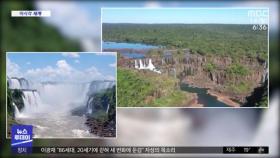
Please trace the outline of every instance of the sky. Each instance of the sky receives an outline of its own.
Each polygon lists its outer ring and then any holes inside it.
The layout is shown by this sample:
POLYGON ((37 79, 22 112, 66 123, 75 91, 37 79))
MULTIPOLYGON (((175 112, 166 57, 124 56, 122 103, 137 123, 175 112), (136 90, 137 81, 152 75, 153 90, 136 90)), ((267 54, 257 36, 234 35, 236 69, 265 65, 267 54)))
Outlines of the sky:
POLYGON ((36 1, 36 8, 43 10, 50 10, 53 16, 49 17, 43 18, 44 21, 56 27, 65 35, 71 38, 78 39, 82 45, 83 51, 101 51, 101 8, 105 7, 124 7, 128 8, 131 7, 154 8, 169 7, 167 8, 182 7, 213 7, 217 8, 224 7, 256 7, 269 8, 270 28, 273 29, 277 29, 279 21, 278 12, 278 6, 276 0, 268 1, 263 0, 255 1, 249 1, 251 0, 243 1, 178 1, 127 1, 77 1, 51 1, 44 0, 40 1, 36 1), (67 22, 67 25, 64 23, 67 22))
MULTIPOLYGON (((212 9, 206 8, 156 8, 158 9, 150 8, 107 8, 102 9, 102 22, 105 23, 147 23, 151 24, 156 23, 175 23, 198 24, 207 24, 211 23, 218 24, 251 24, 256 22, 251 19, 256 17, 248 16, 248 12, 255 12, 256 9, 236 9, 226 8, 228 9, 221 8, 217 9, 217 8, 212 9)), ((265 14, 255 19, 261 19, 261 18, 265 19, 265 23, 267 24, 268 14, 268 9, 257 9, 258 10, 265 14)))
POLYGON ((115 80, 116 68, 116 57, 115 53, 82 53, 72 52, 54 53, 48 52, 41 53, 31 52, 19 53, 14 52, 10 53, 7 53, 7 77, 23 77, 30 80, 34 81, 43 82, 49 81, 70 82, 89 82, 93 80, 115 80))

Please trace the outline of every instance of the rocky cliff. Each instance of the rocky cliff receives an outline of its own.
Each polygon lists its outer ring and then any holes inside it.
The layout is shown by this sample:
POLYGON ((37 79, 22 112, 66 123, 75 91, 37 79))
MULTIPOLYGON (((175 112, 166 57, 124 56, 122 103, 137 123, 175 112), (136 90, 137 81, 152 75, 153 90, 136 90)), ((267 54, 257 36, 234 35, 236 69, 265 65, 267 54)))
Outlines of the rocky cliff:
MULTIPOLYGON (((266 75, 267 71, 267 66, 266 62, 260 58, 256 58, 244 56, 235 58, 227 56, 203 55, 196 53, 192 53, 190 50, 186 49, 184 50, 170 50, 172 51, 161 50, 156 53, 154 52, 146 55, 145 58, 142 58, 143 62, 149 62, 149 59, 152 59, 153 64, 163 73, 180 79, 181 82, 187 83, 197 87, 205 88, 209 88, 212 92, 222 93, 238 103, 243 104, 246 102, 246 97, 250 96, 254 89, 262 84, 266 75)), ((130 68, 133 68, 135 63, 135 59, 123 58, 122 56, 118 61, 118 66, 130 68)))

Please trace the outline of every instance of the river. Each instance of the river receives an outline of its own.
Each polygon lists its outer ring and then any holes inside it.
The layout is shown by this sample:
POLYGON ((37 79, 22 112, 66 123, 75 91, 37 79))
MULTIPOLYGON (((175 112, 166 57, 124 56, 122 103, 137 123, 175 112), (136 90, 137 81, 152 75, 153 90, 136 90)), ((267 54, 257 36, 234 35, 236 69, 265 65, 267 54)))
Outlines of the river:
POLYGON ((111 42, 107 41, 109 42, 105 41, 107 42, 102 42, 102 48, 105 49, 146 49, 159 48, 159 46, 150 45, 139 43, 133 43, 117 42, 111 42))
POLYGON ((219 101, 216 97, 209 94, 207 92, 208 89, 204 88, 199 88, 191 86, 187 84, 181 84, 181 90, 188 91, 186 92, 196 93, 198 97, 198 102, 199 104, 203 104, 204 107, 228 107, 230 106, 224 103, 219 101))
POLYGON ((123 50, 120 52, 124 57, 129 58, 138 59, 145 58, 145 54, 148 50, 152 49, 159 48, 158 46, 144 44, 138 43, 131 43, 119 42, 121 43, 115 42, 102 42, 102 47, 104 51, 104 49, 115 50, 121 50, 119 49, 123 50))
POLYGON ((87 138, 92 138, 97 137, 89 132, 89 128, 85 125, 86 120, 86 116, 76 116, 70 114, 72 113, 59 113, 53 112, 47 113, 43 112, 41 113, 37 112, 39 113, 33 113, 31 117, 31 115, 22 115, 16 118, 19 122, 19 123, 24 124, 32 125, 33 127, 33 131, 35 139, 36 138, 87 138))

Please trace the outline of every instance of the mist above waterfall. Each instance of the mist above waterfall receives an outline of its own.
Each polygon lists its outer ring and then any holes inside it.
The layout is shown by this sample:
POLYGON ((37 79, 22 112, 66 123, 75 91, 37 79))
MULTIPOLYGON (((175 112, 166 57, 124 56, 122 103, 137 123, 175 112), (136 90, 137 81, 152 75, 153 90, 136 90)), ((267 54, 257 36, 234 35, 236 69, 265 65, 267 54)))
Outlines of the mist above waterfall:
POLYGON ((77 83, 73 84, 67 83, 57 83, 53 84, 49 83, 44 83, 46 84, 41 84, 38 86, 38 90, 40 93, 41 98, 44 103, 49 105, 49 109, 51 110, 55 110, 57 112, 63 112, 65 113, 70 111, 75 108, 80 106, 84 106, 89 86, 89 83, 77 83))
POLYGON ((87 106, 93 101, 93 98, 90 99, 89 96, 93 94, 112 87, 115 83, 115 81, 111 81, 107 80, 103 81, 101 80, 89 82, 80 83, 66 82, 32 82, 27 80, 23 78, 17 78, 13 77, 8 79, 9 87, 11 89, 17 89, 22 90, 23 94, 22 98, 24 103, 24 107, 19 116, 17 113, 16 117, 31 117, 36 113, 45 113, 70 114, 72 110, 79 107, 83 107, 87 108, 87 113, 91 113, 91 107, 87 106))

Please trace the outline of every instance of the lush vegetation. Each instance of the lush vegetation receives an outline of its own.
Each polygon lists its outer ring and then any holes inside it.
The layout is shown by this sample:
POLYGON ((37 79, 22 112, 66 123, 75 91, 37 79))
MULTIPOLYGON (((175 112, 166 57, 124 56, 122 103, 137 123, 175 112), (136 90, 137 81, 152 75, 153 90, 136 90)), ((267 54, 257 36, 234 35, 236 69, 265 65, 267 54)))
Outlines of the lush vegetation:
POLYGON ((155 88, 153 84, 147 80, 148 79, 143 76, 141 76, 135 72, 131 70, 124 69, 118 68, 118 78, 117 82, 118 88, 118 96, 117 105, 120 106, 133 106, 137 105, 144 104, 144 101, 147 96, 152 95, 152 93, 154 89, 155 88))
POLYGON ((216 69, 216 65, 214 63, 210 62, 208 63, 206 63, 204 67, 204 69, 208 72, 212 72, 216 69))
POLYGON ((244 55, 252 57, 258 57, 267 61, 267 31, 255 31, 252 29, 252 25, 219 24, 149 24, 116 24, 104 23, 102 27, 104 41, 129 42, 137 42, 155 45, 160 45, 169 48, 190 48, 193 53, 198 53, 202 55, 209 54, 236 56, 242 56, 244 55))
POLYGON ((245 82, 241 81, 242 82, 236 83, 230 82, 225 85, 227 89, 227 91, 232 92, 238 94, 242 94, 246 93, 245 94, 250 92, 252 90, 252 86, 249 82, 245 82))
POLYGON ((155 99, 151 104, 153 106, 157 107, 161 107, 180 106, 190 106, 189 103, 192 98, 192 97, 189 92, 183 91, 181 91, 177 90, 173 92, 166 96, 155 99))
POLYGON ((155 73, 147 71, 141 71, 122 68, 118 68, 118 106, 133 106, 131 107, 139 106, 137 107, 144 106, 182 106, 186 105, 193 98, 188 92, 181 91, 177 88, 178 80, 174 78, 167 76, 163 75, 159 75, 155 73))
POLYGON ((226 75, 230 77, 225 84, 226 89, 228 92, 232 92, 236 94, 246 94, 251 92, 254 86, 252 81, 245 81, 244 82, 243 77, 247 76, 251 73, 249 69, 246 67, 238 63, 233 63, 230 65, 225 69, 226 75))
POLYGON ((244 76, 248 75, 250 71, 249 72, 248 68, 244 67, 244 66, 237 63, 233 64, 226 68, 227 75, 228 74, 239 76, 244 76))

